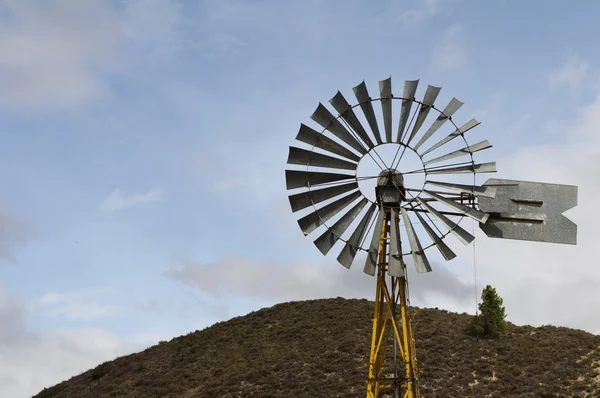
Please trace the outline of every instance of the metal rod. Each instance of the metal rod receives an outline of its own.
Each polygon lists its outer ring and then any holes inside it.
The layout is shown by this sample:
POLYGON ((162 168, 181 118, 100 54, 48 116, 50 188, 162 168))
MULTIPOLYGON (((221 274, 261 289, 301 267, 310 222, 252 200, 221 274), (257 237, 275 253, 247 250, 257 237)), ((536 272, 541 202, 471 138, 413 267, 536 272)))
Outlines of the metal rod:
MULTIPOLYGON (((452 192, 433 190, 427 190, 430 192, 446 195, 453 196, 462 197, 460 198, 465 199, 466 197, 475 199, 475 195, 470 193, 452 192)), ((405 190, 408 191, 416 192, 420 192, 424 191, 423 189, 407 188, 405 186, 405 190)))
POLYGON ((440 169, 449 168, 447 167, 466 165, 473 164, 473 162, 471 161, 466 161, 468 162, 463 162, 444 165, 427 168, 413 170, 402 174, 426 173, 429 171, 440 169))
MULTIPOLYGON (((397 381, 398 377, 397 358, 397 339, 394 333, 393 344, 393 359, 394 375, 394 379, 396 379, 393 384, 395 385, 394 392, 394 398, 400 398, 399 384, 397 381)), ((395 281, 395 277, 391 276, 390 275, 390 279, 392 287, 392 295, 393 299, 392 304, 392 316, 396 317, 396 306, 395 281)))
POLYGON ((394 169, 398 167, 401 159, 407 146, 405 144, 402 150, 402 153, 399 158, 397 164, 395 164, 395 161, 398 154, 402 145, 403 141, 405 137, 405 133, 410 130, 410 128, 419 108, 420 107, 417 107, 414 112, 407 126, 406 126, 404 131, 402 132, 400 142, 399 141, 400 146, 398 147, 394 157, 392 161, 392 168, 394 169))
MULTIPOLYGON (((423 205, 419 202, 417 200, 417 203, 420 208, 421 209, 417 209, 413 207, 413 211, 418 212, 416 211, 423 212, 424 212, 426 216, 431 223, 442 236, 442 240, 444 236, 445 236, 438 226, 433 221, 427 210, 423 208, 423 205)), ((409 195, 414 199, 411 200, 416 200, 416 199, 409 191, 409 195)), ((441 212, 442 214, 446 212, 441 212)), ((426 197, 425 199, 422 200, 426 200, 426 197)))
MULTIPOLYGON (((365 148, 362 144, 362 142, 352 128, 346 121, 345 119, 341 118, 342 122, 345 124, 349 131, 352 135, 359 143, 371 158, 383 172, 384 169, 371 154, 371 149, 365 148)), ((387 165, 385 163, 381 158, 376 151, 374 151, 379 158, 382 162, 385 168, 386 169, 387 169, 387 165)), ((340 120, 340 115, 338 115, 338 120, 340 120)))
MULTIPOLYGON (((419 108, 421 107, 417 106, 409 123, 405 131, 403 132, 401 141, 402 143, 405 137, 406 137, 405 134, 409 131, 413 121, 418 112, 419 108)), ((395 167, 398 167, 408 145, 405 145, 399 158, 397 162, 395 167)))

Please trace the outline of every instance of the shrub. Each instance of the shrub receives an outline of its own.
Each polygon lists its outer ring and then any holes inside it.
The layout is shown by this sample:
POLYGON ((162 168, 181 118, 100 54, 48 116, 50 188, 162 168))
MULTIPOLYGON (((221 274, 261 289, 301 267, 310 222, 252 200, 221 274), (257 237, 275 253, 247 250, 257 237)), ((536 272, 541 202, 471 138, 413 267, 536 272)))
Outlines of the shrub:
POLYGON ((488 285, 483 289, 481 297, 482 301, 479 305, 480 314, 474 318, 469 330, 470 334, 474 336, 480 337, 484 336, 493 338, 498 337, 506 330, 506 320, 505 308, 503 305, 503 299, 497 294, 496 289, 489 285, 488 285))

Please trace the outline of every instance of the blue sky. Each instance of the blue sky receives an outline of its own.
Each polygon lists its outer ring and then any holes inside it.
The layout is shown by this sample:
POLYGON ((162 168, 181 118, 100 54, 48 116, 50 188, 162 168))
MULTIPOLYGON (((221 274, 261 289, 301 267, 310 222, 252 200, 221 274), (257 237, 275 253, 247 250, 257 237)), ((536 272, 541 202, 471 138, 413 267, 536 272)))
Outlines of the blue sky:
MULTIPOLYGON (((580 226, 578 247, 491 240, 476 231, 477 285, 494 284, 505 299, 509 319, 517 323, 558 324, 600 333, 600 323, 595 317, 600 271, 594 267, 597 214, 593 206, 599 198, 600 89, 597 2, 544 2, 439 0, 411 1, 246 1, 106 0, 67 1, 1 0, 0 5, 0 117, 3 122, 0 151, 0 321, 6 326, 0 334, 0 396, 24 397, 106 360, 276 302, 321 297, 370 297, 374 282, 357 267, 347 271, 335 262, 336 253, 323 258, 309 239, 303 237, 288 206, 283 169, 300 123, 307 123, 318 102, 326 103, 338 89, 345 93, 364 79, 374 92, 378 81, 390 76, 398 92, 404 80, 421 79, 420 96, 426 84, 443 86, 439 104, 455 96, 466 103, 459 113, 464 122, 475 116, 480 122, 474 141, 487 139, 495 146, 479 159, 498 161, 497 177, 579 185, 580 205, 567 214, 580 226), (557 291, 565 295, 556 305, 557 291)), ((473 247, 456 247, 459 258, 449 263, 440 262, 432 274, 414 280, 413 303, 474 313, 473 247)))

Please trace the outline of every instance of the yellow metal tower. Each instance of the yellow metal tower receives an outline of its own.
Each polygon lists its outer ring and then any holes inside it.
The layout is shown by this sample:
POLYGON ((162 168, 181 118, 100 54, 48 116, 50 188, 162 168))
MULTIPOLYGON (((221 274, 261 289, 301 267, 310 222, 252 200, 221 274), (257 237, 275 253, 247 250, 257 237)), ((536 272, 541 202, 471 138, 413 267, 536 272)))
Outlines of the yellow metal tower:
MULTIPOLYGON (((393 392, 393 397, 414 398, 419 397, 418 376, 413 335, 408 309, 407 277, 389 277, 389 284, 387 279, 388 253, 388 244, 390 236, 390 221, 393 213, 388 209, 385 213, 379 247, 376 294, 372 333, 367 394, 367 398, 379 398, 383 392, 393 392), (386 356, 390 343, 393 347, 393 352, 386 356), (403 370, 398 368, 399 361, 403 366, 403 370)), ((391 221, 398 223, 398 218, 391 221)))

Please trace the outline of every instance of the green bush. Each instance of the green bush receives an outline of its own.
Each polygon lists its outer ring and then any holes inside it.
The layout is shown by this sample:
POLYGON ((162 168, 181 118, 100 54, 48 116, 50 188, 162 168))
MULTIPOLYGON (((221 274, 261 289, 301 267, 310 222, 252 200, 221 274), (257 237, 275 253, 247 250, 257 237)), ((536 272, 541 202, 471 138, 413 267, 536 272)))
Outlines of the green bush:
POLYGON ((482 301, 479 305, 480 314, 474 318, 469 329, 471 335, 479 337, 488 337, 495 338, 501 336, 506 329, 506 320, 505 308, 503 305, 503 299, 497 294, 496 289, 489 285, 488 285, 483 289, 481 297, 482 301))

